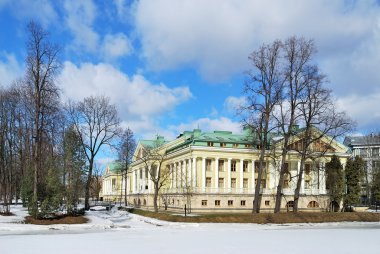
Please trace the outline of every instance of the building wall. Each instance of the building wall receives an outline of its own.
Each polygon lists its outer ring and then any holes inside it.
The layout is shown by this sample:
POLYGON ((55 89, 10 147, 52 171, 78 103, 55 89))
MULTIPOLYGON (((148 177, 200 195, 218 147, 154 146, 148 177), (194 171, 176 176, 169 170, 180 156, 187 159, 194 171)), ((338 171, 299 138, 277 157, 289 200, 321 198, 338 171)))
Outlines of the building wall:
MULTIPOLYGON (((192 146, 168 155, 162 167, 168 167, 172 173, 169 180, 165 184, 160 193, 160 207, 164 209, 166 201, 168 209, 182 211, 185 205, 196 212, 225 212, 252 211, 257 168, 253 165, 259 160, 259 151, 251 149, 242 149, 192 146), (236 161, 236 171, 231 173, 232 161, 236 161), (223 168, 219 170, 219 161, 224 161, 223 168), (244 161, 248 164, 245 172, 243 169, 244 161), (219 179, 223 179, 223 184, 219 187, 219 179), (210 167, 206 166, 208 161, 212 163, 210 167), (243 185, 246 178, 247 184, 243 185), (241 205, 244 200, 246 205, 241 205)), ((326 162, 330 161, 332 154, 325 154, 325 156, 316 160, 316 162, 306 161, 316 170, 311 170, 311 173, 303 177, 301 187, 301 195, 299 203, 300 210, 311 211, 319 211, 328 209, 329 203, 326 190, 324 166, 326 162), (319 207, 307 207, 312 200, 319 207)), ((153 207, 153 185, 144 172, 145 164, 136 162, 133 166, 128 178, 131 183, 128 194, 129 202, 149 209, 153 207), (147 186, 146 190, 143 186, 147 186)), ((272 211, 275 203, 274 197, 276 193, 276 189, 279 176, 278 167, 273 161, 267 160, 265 173, 266 186, 263 190, 262 205, 263 210, 272 211)), ((286 203, 292 201, 297 177, 289 178, 289 186, 283 190, 284 196, 282 204, 284 210, 287 210, 286 203)), ((290 153, 286 161, 289 165, 289 171, 292 176, 296 175, 300 166, 300 159, 297 153, 290 153)), ((339 154, 342 164, 346 164, 347 153, 339 154)))

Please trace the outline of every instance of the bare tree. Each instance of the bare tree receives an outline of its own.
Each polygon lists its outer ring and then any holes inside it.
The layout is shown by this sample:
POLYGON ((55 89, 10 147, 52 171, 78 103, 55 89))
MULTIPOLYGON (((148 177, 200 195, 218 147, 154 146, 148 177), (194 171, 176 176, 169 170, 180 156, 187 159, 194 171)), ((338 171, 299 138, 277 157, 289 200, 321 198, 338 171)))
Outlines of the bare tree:
POLYGON ((297 123, 299 116, 297 109, 302 102, 300 99, 308 82, 306 72, 311 62, 312 56, 316 51, 313 41, 302 38, 298 38, 294 36, 286 40, 283 45, 283 51, 284 51, 282 72, 284 76, 283 93, 282 100, 280 100, 278 114, 275 115, 279 129, 283 136, 281 156, 281 163, 279 175, 279 181, 277 186, 274 213, 280 213, 284 178, 287 173, 287 165, 285 162, 289 149, 289 141, 294 132, 294 127, 297 123))
POLYGON ((261 184, 263 175, 265 160, 266 149, 268 149, 268 134, 273 130, 272 121, 272 112, 279 101, 282 89, 282 76, 280 72, 280 56, 282 44, 278 39, 271 44, 261 46, 258 50, 253 52, 249 57, 254 69, 248 72, 248 79, 245 83, 243 94, 246 96, 247 101, 246 105, 242 105, 239 110, 243 117, 243 124, 252 130, 253 142, 260 149, 260 153, 257 182, 255 188, 255 192, 253 208, 253 212, 260 213, 262 191, 261 184))
POLYGON ((49 34, 39 25, 33 21, 28 24, 28 31, 29 35, 27 43, 26 75, 25 82, 28 91, 30 107, 29 106, 30 114, 33 118, 33 166, 34 170, 33 191, 33 201, 32 207, 35 212, 37 211, 39 173, 43 170, 44 156, 46 159, 46 153, 43 152, 43 146, 44 140, 48 135, 49 131, 47 127, 52 116, 57 109, 59 95, 57 86, 55 84, 55 79, 60 67, 58 56, 59 48, 55 45, 49 42, 49 34))
POLYGON ((164 161, 166 156, 166 150, 162 148, 163 142, 159 139, 157 139, 152 147, 146 146, 143 149, 142 157, 140 158, 145 165, 148 171, 149 179, 153 182, 154 190, 154 195, 153 199, 154 211, 158 213, 158 203, 159 193, 162 188, 167 182, 170 176, 170 171, 168 167, 164 165, 164 161))
POLYGON ((306 77, 307 83, 304 91, 300 97, 301 102, 298 107, 300 115, 300 122, 303 127, 303 131, 294 136, 300 140, 290 145, 290 149, 296 150, 299 154, 301 158, 299 171, 297 175, 297 183, 294 195, 294 200, 293 211, 297 213, 300 194, 301 185, 305 167, 305 163, 307 159, 315 159, 324 156, 326 152, 331 152, 331 146, 336 138, 343 135, 352 130, 353 124, 351 120, 344 113, 337 110, 331 95, 331 91, 323 87, 326 80, 325 76, 320 74, 316 66, 312 66, 306 71, 306 77), (325 144, 321 145, 319 141, 324 138, 325 144))
POLYGON ((87 159, 88 169, 87 179, 85 189, 85 209, 89 210, 89 204, 90 190, 95 159, 100 150, 104 146, 113 146, 112 142, 120 133, 118 113, 116 107, 110 103, 109 98, 103 96, 95 97, 90 96, 78 103, 71 103, 68 107, 68 114, 76 130, 79 134, 81 141, 81 143, 87 159))
MULTIPOLYGON (((124 183, 124 201, 125 207, 127 204, 127 177, 129 170, 129 166, 132 162, 134 152, 136 148, 136 141, 135 141, 133 132, 129 127, 122 133, 120 142, 118 146, 119 159, 122 163, 123 164, 122 169, 122 176, 124 183)), ((121 194, 122 196, 122 192, 121 190, 121 194)))

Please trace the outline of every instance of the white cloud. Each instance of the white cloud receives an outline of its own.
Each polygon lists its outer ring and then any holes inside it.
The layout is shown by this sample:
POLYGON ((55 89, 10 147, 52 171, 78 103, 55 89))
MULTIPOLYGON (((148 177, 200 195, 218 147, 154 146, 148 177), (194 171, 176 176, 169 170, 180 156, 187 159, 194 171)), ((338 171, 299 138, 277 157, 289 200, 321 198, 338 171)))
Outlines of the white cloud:
POLYGON ((2 52, 1 54, 0 52, 0 85, 8 86, 14 81, 18 78, 22 77, 23 72, 23 68, 22 67, 19 63, 14 55, 6 52, 2 52))
POLYGON ((127 121, 122 124, 131 127, 133 131, 138 132, 148 131, 158 129, 157 119, 163 114, 172 110, 179 104, 189 99, 192 95, 188 87, 183 86, 171 88, 162 83, 158 84, 152 84, 141 75, 137 74, 131 77, 118 70, 111 65, 102 63, 97 65, 89 63, 85 63, 79 66, 69 62, 65 62, 62 72, 59 77, 59 83, 62 88, 65 99, 81 100, 85 97, 92 95, 104 95, 110 97, 112 102, 117 104, 122 120, 127 121))
POLYGON ((356 95, 350 95, 346 97, 341 98, 337 100, 337 104, 340 109, 346 111, 348 115, 352 117, 358 124, 358 127, 363 130, 364 129, 370 130, 373 129, 380 129, 380 91, 369 95, 364 96, 356 95))
POLYGON ((321 65, 336 88, 346 91, 359 90, 354 85, 366 85, 369 89, 378 83, 380 73, 376 70, 380 55, 380 9, 375 0, 362 1, 330 0, 314 0, 304 1, 292 0, 286 1, 278 0, 260 1, 244 0, 240 1, 226 0, 215 0, 203 1, 185 0, 179 1, 161 0, 151 1, 141 0, 136 3, 135 21, 137 33, 141 37, 142 49, 142 55, 146 60, 150 68, 157 70, 174 69, 189 65, 195 67, 208 80, 224 80, 249 68, 247 55, 261 44, 278 38, 283 39, 293 35, 297 35, 315 39, 319 51, 318 56, 321 65), (363 76, 363 71, 369 74, 363 76), (350 89, 345 88, 350 85, 350 89))
POLYGON ((39 21, 44 27, 48 26, 50 23, 56 21, 58 16, 51 1, 47 0, 33 0, 35 1, 25 0, 12 1, 10 0, 0 0, 0 8, 9 7, 11 12, 19 19, 22 20, 35 19, 39 21))
POLYGON ((66 12, 66 16, 65 20, 67 26, 72 33, 74 37, 74 46, 85 50, 89 52, 96 52, 98 46, 99 40, 99 35, 93 30, 92 24, 95 19, 97 14, 97 10, 95 4, 90 0, 84 0, 80 1, 74 0, 66 0, 64 3, 64 7, 66 12))
POLYGON ((107 60, 111 60, 116 59, 120 57, 126 56, 131 54, 133 50, 132 44, 131 43, 126 35, 122 33, 119 33, 115 34, 107 34, 104 39, 103 45, 104 57, 107 60))
POLYGON ((224 104, 224 108, 230 113, 237 113, 237 111, 241 106, 245 105, 246 101, 246 99, 244 96, 238 97, 230 96, 226 98, 224 104))

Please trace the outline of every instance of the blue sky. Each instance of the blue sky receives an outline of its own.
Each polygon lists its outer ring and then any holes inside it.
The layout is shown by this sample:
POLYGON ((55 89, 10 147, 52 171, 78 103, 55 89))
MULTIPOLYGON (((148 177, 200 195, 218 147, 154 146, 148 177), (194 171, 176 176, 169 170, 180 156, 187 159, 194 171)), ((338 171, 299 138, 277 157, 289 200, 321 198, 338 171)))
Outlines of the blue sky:
POLYGON ((239 119, 235 116, 233 108, 243 98, 241 93, 245 70, 249 69, 248 55, 262 44, 296 35, 314 39, 318 50, 315 60, 328 77, 339 107, 347 112, 358 124, 358 132, 365 133, 379 130, 380 114, 380 11, 379 0, 311 0, 307 1, 287 0, 251 1, 213 0, 178 0, 132 1, 60 0, 56 1, 42 0, 0 0, 0 85, 10 86, 12 81, 24 73, 26 25, 30 19, 38 20, 51 34, 51 40, 61 45, 62 72, 57 77, 64 101, 69 98, 79 100, 88 95, 106 94, 118 106, 124 126, 130 126, 138 137, 151 138, 158 133, 170 139, 187 129, 192 129, 198 126, 204 130, 224 129, 238 132, 240 128, 239 119))

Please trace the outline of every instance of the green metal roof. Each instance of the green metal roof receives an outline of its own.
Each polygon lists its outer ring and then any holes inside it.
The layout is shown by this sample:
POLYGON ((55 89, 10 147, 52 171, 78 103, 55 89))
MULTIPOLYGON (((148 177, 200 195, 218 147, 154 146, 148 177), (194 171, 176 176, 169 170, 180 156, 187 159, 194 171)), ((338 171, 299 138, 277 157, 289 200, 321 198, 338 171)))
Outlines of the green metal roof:
POLYGON ((113 162, 107 165, 107 166, 109 169, 111 173, 121 173, 121 172, 123 168, 123 164, 120 162, 116 161, 114 162, 113 162))

